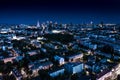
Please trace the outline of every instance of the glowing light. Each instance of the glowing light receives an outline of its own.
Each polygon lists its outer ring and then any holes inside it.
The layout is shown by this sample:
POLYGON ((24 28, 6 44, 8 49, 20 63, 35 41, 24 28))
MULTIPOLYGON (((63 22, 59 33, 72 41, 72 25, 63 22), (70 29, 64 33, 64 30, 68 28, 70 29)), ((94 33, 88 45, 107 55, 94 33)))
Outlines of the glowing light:
POLYGON ((57 30, 53 30, 52 33, 61 33, 62 31, 57 30))
POLYGON ((41 37, 38 37, 37 40, 43 40, 45 38, 41 37))

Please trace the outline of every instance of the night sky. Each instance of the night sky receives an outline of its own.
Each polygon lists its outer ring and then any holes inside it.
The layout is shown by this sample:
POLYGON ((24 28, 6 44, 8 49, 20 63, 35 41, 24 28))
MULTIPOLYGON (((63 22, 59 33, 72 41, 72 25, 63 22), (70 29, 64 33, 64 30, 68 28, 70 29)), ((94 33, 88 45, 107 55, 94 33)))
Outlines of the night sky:
POLYGON ((98 23, 102 21, 106 23, 120 23, 120 0, 0 0, 0 23, 17 24, 36 24, 37 21, 44 22, 48 20, 49 21, 56 21, 59 23, 71 23, 69 22, 76 23, 88 23, 92 21, 95 23, 98 23))

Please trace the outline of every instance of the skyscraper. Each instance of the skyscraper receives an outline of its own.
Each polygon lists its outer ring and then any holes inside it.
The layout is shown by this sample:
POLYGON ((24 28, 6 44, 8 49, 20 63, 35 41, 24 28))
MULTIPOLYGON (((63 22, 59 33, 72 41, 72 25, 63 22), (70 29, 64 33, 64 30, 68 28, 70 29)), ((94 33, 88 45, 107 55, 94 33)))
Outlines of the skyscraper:
POLYGON ((37 27, 40 27, 39 20, 37 23, 37 27))

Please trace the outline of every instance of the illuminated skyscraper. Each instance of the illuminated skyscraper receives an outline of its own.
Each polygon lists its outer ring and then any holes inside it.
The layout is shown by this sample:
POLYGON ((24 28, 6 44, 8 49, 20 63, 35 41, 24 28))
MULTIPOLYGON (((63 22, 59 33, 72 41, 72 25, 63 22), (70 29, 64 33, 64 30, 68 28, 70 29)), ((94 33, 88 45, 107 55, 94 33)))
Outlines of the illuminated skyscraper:
POLYGON ((39 20, 37 23, 37 27, 40 27, 39 20))

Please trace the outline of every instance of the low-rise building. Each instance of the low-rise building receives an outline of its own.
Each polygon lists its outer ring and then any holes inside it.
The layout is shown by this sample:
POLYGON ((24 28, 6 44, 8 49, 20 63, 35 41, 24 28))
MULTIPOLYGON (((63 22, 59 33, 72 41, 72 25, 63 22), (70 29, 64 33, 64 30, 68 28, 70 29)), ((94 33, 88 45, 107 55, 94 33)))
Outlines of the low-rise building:
POLYGON ((58 75, 63 75, 65 70, 64 68, 60 68, 53 70, 49 72, 48 71, 49 76, 54 78, 55 77, 60 76, 58 75))
POLYGON ((13 62, 14 59, 16 59, 16 57, 7 57, 9 58, 5 58, 3 59, 4 63, 11 62, 13 62))
POLYGON ((12 72, 13 75, 15 76, 16 80, 22 80, 22 75, 17 69, 13 69, 12 72))
POLYGON ((70 62, 73 61, 74 63, 75 60, 83 58, 83 53, 77 53, 79 54, 75 54, 67 56, 66 55, 66 59, 70 62))
POLYGON ((23 59, 23 56, 17 56, 15 60, 18 62, 23 59))
POLYGON ((70 62, 64 65, 66 72, 70 73, 68 74, 73 74, 78 73, 83 71, 83 63, 75 62, 77 63, 70 62))
POLYGON ((26 53, 29 54, 31 56, 38 54, 37 51, 30 51, 26 53))
POLYGON ((40 63, 42 62, 37 62, 31 63, 29 64, 29 68, 32 70, 33 76, 37 76, 38 75, 38 71, 41 70, 45 70, 51 68, 53 65, 54 64, 50 61, 46 61, 44 62, 40 63))
POLYGON ((104 70, 98 74, 97 75, 96 79, 99 80, 104 80, 108 77, 112 76, 112 73, 110 69, 106 69, 104 70))
POLYGON ((54 56, 55 62, 56 60, 59 64, 60 65, 64 64, 65 62, 64 63, 64 58, 58 56, 54 56))

